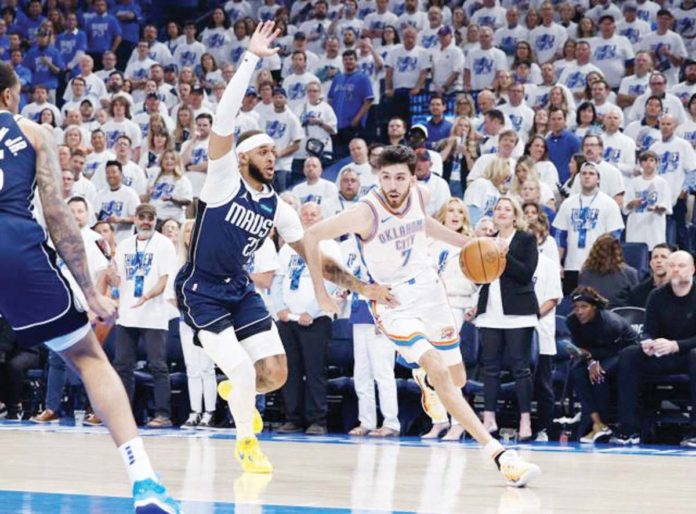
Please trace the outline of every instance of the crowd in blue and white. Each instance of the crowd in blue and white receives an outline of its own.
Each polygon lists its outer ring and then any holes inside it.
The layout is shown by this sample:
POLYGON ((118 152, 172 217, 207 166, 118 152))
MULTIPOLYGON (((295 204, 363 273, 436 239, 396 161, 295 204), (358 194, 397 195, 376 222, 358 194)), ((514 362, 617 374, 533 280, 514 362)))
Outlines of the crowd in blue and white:
MULTIPOLYGON (((224 2, 133 0, 0 0, 0 59, 11 63, 22 83, 21 114, 50 128, 58 145, 64 198, 76 206, 85 238, 98 233, 106 243, 109 265, 98 269, 111 296, 125 300, 118 285, 126 271, 117 267, 121 248, 135 244, 138 205, 152 205, 164 240, 157 245, 158 273, 173 276, 186 257, 195 207, 206 176, 208 138, 217 104, 259 21, 274 20, 280 33, 275 43, 280 52, 260 60, 237 119, 237 134, 261 129, 274 139, 277 153, 275 188, 300 214, 305 227, 347 209, 378 184, 376 161, 384 145, 405 143, 417 151, 417 180, 432 193, 426 212, 459 231, 483 236, 495 234, 494 207, 501 196, 515 198, 538 237, 540 251, 563 279, 563 290, 546 285, 556 304, 595 274, 594 244, 607 234, 620 243, 644 244, 646 254, 656 248, 695 249, 696 229, 692 224, 696 183, 696 0, 463 0, 231 0, 224 2)), ((353 321, 355 352, 355 386, 361 404, 357 435, 392 435, 400 430, 393 369, 394 353, 374 330, 362 300, 344 292, 345 318, 353 321), (377 381, 384 424, 377 427, 373 381, 377 381)), ((278 321, 307 328, 327 317, 316 306, 304 261, 276 238, 258 251, 249 272, 278 321)), ((190 370, 191 414, 184 424, 188 428, 212 426, 215 403, 213 364, 189 347, 183 349, 190 370)), ((662 285, 651 268, 615 271, 620 279, 590 281, 616 307, 645 307, 645 287, 662 285)), ((171 284, 162 291, 154 325, 141 316, 119 321, 124 327, 146 329, 155 325, 179 331, 171 284)), ((284 421, 287 432, 313 424, 326 425, 326 376, 304 386, 324 398, 309 417, 297 412, 284 421)), ((60 393, 65 381, 65 369, 51 382, 43 411, 27 413, 36 422, 53 422, 61 417, 60 393)), ((461 277, 449 292, 467 324, 475 315, 476 287, 461 277)), ((151 427, 172 426, 166 391, 159 390, 151 427)), ((354 241, 345 241, 335 248, 350 269, 361 273, 354 241)), ((3 399, 12 418, 23 416, 15 389, 3 399)), ((433 265, 446 274, 446 256, 434 245, 433 265)), ((166 366, 166 356, 151 352, 150 367, 166 366)), ((326 357, 303 365, 327 367, 326 357)), ((442 429, 448 417, 440 415, 433 425, 442 429)), ((299 391, 282 391, 286 399, 297 398, 299 391)), ((100 423, 92 413, 86 420, 100 423)))

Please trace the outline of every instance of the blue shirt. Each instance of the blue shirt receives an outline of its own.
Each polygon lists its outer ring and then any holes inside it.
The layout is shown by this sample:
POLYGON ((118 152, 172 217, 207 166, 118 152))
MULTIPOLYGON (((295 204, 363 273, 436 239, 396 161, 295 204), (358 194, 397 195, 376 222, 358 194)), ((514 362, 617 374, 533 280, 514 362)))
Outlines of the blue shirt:
POLYGON ((563 183, 570 177, 569 164, 571 157, 580 150, 580 139, 574 134, 567 130, 565 130, 558 136, 551 133, 546 138, 549 160, 555 165, 559 175, 560 182, 563 183))
POLYGON ((428 131, 428 137, 427 142, 429 148, 432 148, 433 144, 449 137, 452 129, 452 124, 443 118, 438 124, 434 123, 432 117, 425 125, 428 131))
POLYGON ((10 42, 8 36, 0 36, 0 61, 10 61, 10 54, 9 50, 10 42))
MULTIPOLYGON (((339 73, 334 78, 328 95, 330 104, 336 113, 337 119, 337 129, 350 128, 353 119, 359 111, 365 101, 374 98, 371 82, 369 78, 363 73, 358 70, 350 74, 339 73)), ((366 116, 362 116, 361 125, 365 126, 366 116)))
POLYGON ((38 46, 34 46, 26 53, 23 63, 33 74, 32 85, 44 84, 49 89, 57 89, 58 85, 58 75, 54 75, 46 64, 41 61, 41 57, 49 57, 54 65, 61 69, 65 66, 60 53, 53 47, 47 47, 41 50, 38 46))
POLYGON ((141 8, 137 3, 129 2, 125 4, 121 3, 116 4, 109 12, 114 16, 121 26, 122 36, 124 40, 133 43, 137 43, 140 38, 140 25, 139 21, 141 17, 141 8), (123 13, 131 13, 135 14, 135 18, 130 21, 119 21, 117 15, 123 13))
POLYGON ((66 64, 72 61, 78 51, 86 52, 87 48, 87 39, 86 35, 83 31, 77 30, 75 33, 66 31, 58 35, 56 39, 55 46, 62 58, 64 63, 66 64))
POLYGON ((32 72, 28 68, 21 64, 19 64, 14 67, 14 70, 18 77, 22 88, 22 91, 20 95, 20 101, 19 110, 21 111, 25 105, 29 103, 27 90, 27 86, 31 86, 33 77, 32 72))
POLYGON ((117 36, 121 36, 121 28, 117 19, 112 15, 105 13, 103 16, 95 15, 88 20, 85 25, 87 36, 88 45, 91 52, 103 52, 111 49, 112 43, 117 36))
POLYGON ((29 17, 25 17, 21 21, 18 16, 16 23, 24 38, 28 39, 31 41, 36 41, 36 36, 38 31, 40 27, 46 19, 46 18, 40 15, 34 19, 29 17))

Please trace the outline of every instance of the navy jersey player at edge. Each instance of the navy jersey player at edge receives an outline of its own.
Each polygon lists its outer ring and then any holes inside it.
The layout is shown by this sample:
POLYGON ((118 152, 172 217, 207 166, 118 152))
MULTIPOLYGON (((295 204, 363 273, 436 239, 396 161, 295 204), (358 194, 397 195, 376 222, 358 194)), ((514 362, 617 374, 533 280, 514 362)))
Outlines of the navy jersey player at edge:
MULTIPOLYGON (((282 343, 269 313, 245 270, 245 265, 255 250, 259 248, 274 226, 285 241, 303 257, 303 232, 297 213, 278 197, 270 185, 274 179, 276 157, 274 141, 266 134, 253 130, 241 134, 235 148, 235 119, 241 107, 244 94, 259 60, 277 53, 271 44, 278 34, 272 21, 258 25, 234 75, 227 86, 219 102, 209 141, 207 177, 201 192, 188 261, 177 276, 176 287, 178 304, 184 321, 194 331, 195 339, 230 380, 233 389, 227 400, 237 428, 236 457, 245 472, 270 473, 273 467, 261 450, 254 434, 262 430, 263 424, 254 407, 256 394, 270 392, 282 386, 287 376, 287 364, 282 343)), ((322 262, 324 276, 344 288, 359 292, 376 301, 387 302, 391 294, 386 287, 361 283, 339 265, 327 258, 322 262)))
POLYGON ((108 361, 92 330, 83 306, 78 304, 68 282, 59 271, 56 262, 56 250, 83 291, 89 308, 97 318, 111 323, 116 314, 115 304, 97 292, 90 278, 82 236, 69 208, 61 196, 61 170, 52 133, 33 122, 16 115, 20 97, 20 83, 11 66, 0 62, 0 285, 0 313, 11 325, 20 344, 28 347, 44 344, 60 355, 78 372, 85 386, 96 415, 105 422, 124 462, 133 490, 135 512, 176 514, 180 512, 178 504, 170 498, 153 470, 136 427, 122 382, 108 361), (37 188, 42 210, 55 251, 49 246, 46 232, 34 218, 32 204, 37 188))

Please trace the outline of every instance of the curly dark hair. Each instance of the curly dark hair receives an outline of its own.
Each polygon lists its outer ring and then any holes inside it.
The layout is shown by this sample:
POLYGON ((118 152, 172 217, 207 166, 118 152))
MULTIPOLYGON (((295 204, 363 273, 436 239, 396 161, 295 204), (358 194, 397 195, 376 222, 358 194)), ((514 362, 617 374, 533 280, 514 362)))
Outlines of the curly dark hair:
POLYGON ((595 241, 583 266, 582 270, 594 272, 603 275, 618 272, 625 261, 624 260, 621 244, 616 238, 609 234, 604 234, 595 241))

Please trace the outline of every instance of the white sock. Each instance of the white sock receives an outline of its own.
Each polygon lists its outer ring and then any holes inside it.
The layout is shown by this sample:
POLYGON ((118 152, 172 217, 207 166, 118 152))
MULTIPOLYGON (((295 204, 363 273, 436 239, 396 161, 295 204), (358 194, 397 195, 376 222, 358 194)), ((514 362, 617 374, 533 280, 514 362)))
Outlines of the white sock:
POLYGON ((485 452, 493 459, 494 459, 506 450, 497 439, 493 439, 488 443, 484 447, 485 452))
POLYGON ((121 445, 118 450, 125 464, 129 479, 132 485, 136 482, 150 478, 157 481, 157 477, 151 465, 142 440, 139 436, 121 445))
POLYGON ((255 407, 256 385, 256 375, 255 368, 248 358, 241 362, 232 370, 228 376, 232 384, 232 391, 228 398, 228 402, 230 410, 234 419, 237 435, 237 440, 254 436, 253 427, 253 419, 255 407))

